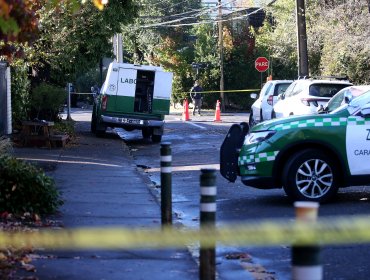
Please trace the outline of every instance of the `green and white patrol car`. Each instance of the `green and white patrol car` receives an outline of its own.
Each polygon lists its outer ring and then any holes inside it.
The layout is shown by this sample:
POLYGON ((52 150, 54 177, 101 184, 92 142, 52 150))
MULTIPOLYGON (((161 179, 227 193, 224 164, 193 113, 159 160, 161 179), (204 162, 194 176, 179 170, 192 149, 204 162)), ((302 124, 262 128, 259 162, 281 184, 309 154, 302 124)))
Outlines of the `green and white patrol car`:
POLYGON ((164 131, 164 118, 169 112, 173 73, 164 71, 164 69, 160 67, 145 65, 137 65, 122 63, 111 63, 109 66, 106 79, 99 94, 94 99, 94 104, 91 122, 91 131, 95 133, 99 136, 105 133, 107 127, 121 127, 128 131, 136 129, 141 130, 144 138, 151 138, 153 142, 160 142, 164 131))
POLYGON ((239 175, 244 185, 263 189, 282 188, 291 199, 323 202, 332 198, 337 193, 338 188, 356 185, 370 185, 370 90, 364 94, 343 105, 331 113, 323 115, 310 115, 278 119, 264 122, 253 127, 249 132, 246 124, 232 125, 221 147, 221 154, 220 171, 225 178, 233 182, 239 175))

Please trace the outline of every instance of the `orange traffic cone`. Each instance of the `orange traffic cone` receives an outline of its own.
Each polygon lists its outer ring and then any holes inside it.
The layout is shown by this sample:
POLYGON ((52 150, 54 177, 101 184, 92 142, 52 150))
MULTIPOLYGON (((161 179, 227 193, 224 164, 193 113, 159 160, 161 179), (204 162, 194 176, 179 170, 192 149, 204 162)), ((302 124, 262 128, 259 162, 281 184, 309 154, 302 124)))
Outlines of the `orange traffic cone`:
POLYGON ((221 111, 220 108, 220 102, 218 99, 216 105, 215 117, 214 121, 216 122, 220 122, 221 120, 220 115, 221 111))
POLYGON ((182 117, 183 121, 188 121, 190 120, 189 113, 189 108, 188 101, 186 98, 183 103, 184 110, 183 113, 182 117))

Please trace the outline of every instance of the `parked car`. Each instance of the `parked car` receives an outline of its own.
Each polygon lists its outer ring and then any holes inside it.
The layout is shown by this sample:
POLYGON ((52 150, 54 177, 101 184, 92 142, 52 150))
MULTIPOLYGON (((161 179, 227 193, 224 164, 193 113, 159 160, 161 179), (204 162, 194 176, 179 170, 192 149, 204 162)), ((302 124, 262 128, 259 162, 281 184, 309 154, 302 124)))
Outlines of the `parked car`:
POLYGON ((357 97, 361 95, 365 92, 370 90, 370 85, 363 85, 359 86, 350 86, 345 88, 341 90, 330 99, 327 104, 324 105, 319 107, 317 112, 320 114, 324 113, 328 113, 336 109, 340 106, 346 103, 349 103, 352 99, 357 97))
POLYGON ((341 80, 334 80, 300 79, 293 82, 283 94, 279 96, 279 99, 273 107, 271 118, 278 118, 296 115, 315 114, 320 106, 324 106, 337 92, 344 88, 352 85, 350 82, 341 80))
MULTIPOLYGON (((291 80, 274 80, 272 81, 268 81, 262 88, 258 97, 251 107, 249 119, 249 124, 251 127, 260 122, 265 120, 269 120, 271 117, 271 113, 273 105, 277 102, 277 98, 279 94, 283 94, 288 87, 293 81, 291 80)), ((253 99, 257 98, 257 94, 253 93, 255 94, 250 94, 253 99)))
POLYGON ((244 124, 239 125, 235 124, 231 127, 221 147, 220 173, 227 179, 233 183, 239 175, 244 185, 262 189, 283 188, 288 197, 294 200, 302 200, 324 202, 334 197, 339 188, 356 185, 370 185, 370 166, 369 162, 370 154, 370 91, 339 107, 330 113, 323 115, 318 114, 302 116, 296 116, 266 121, 255 126, 247 133, 244 124))

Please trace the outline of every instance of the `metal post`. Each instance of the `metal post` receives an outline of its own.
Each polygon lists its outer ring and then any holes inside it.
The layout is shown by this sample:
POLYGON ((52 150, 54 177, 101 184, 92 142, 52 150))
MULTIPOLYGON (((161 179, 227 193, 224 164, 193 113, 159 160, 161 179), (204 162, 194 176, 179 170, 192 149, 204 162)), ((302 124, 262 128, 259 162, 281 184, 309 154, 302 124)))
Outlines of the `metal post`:
MULTIPOLYGON (((320 250, 319 246, 296 246, 292 245, 292 280, 323 280, 323 269, 321 263, 320 254, 320 250)), ((312 223, 317 220, 318 210, 319 204, 315 202, 295 202, 294 206, 295 206, 297 222, 303 222, 312 223)))
POLYGON ((67 86, 68 90, 67 105, 67 120, 71 120, 71 111, 70 113, 71 109, 70 111, 71 105, 71 83, 68 83, 67 86))
POLYGON ((172 163, 171 146, 170 148, 171 143, 167 142, 163 142, 165 143, 161 143, 160 153, 161 157, 161 164, 160 162, 161 168, 161 217, 162 225, 172 225, 172 166, 171 168, 172 163))
POLYGON ((223 48, 223 34, 222 15, 222 1, 218 0, 218 21, 219 45, 220 65, 220 89, 221 107, 221 111, 225 113, 225 106, 224 87, 224 61, 223 48))
POLYGON ((12 119, 11 92, 11 71, 9 65, 6 69, 6 75, 7 99, 7 121, 5 133, 7 134, 11 134, 12 132, 12 119))
MULTIPOLYGON (((200 202, 200 228, 215 228, 216 212, 216 202, 217 188, 215 185, 216 180, 215 169, 202 169, 200 179, 200 195, 201 193, 200 202)), ((215 245, 205 248, 200 242, 200 259, 199 278, 203 280, 214 280, 216 272, 215 265, 215 245)))

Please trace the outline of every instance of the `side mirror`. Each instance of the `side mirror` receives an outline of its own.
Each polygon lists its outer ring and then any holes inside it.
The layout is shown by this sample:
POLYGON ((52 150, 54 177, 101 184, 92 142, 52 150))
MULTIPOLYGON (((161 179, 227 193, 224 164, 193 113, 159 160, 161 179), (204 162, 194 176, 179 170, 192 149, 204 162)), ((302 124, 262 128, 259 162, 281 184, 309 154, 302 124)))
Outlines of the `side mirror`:
POLYGON ((361 107, 361 115, 364 117, 370 117, 370 104, 368 103, 361 107))
POLYGON ((257 93, 251 93, 250 96, 252 99, 257 99, 257 93))

